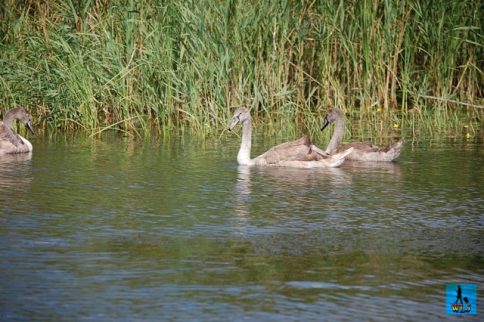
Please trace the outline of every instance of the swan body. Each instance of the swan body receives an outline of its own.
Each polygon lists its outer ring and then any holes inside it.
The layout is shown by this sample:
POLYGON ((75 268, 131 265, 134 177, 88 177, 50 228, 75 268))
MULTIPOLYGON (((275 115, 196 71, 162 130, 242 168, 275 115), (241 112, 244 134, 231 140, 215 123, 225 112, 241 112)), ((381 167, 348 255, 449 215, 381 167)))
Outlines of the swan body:
POLYGON ((250 112, 243 107, 236 110, 229 126, 229 130, 233 130, 236 125, 240 123, 242 127, 242 142, 237 157, 238 165, 278 166, 301 168, 336 167, 342 164, 347 156, 354 150, 352 148, 337 154, 328 157, 325 152, 313 145, 307 137, 303 137, 297 140, 280 144, 270 149, 261 155, 253 159, 250 158, 251 146, 251 135, 252 129, 250 112))
POLYGON ((25 138, 16 133, 12 128, 12 124, 15 119, 19 120, 25 125, 27 129, 34 133, 31 123, 30 117, 23 107, 17 107, 8 111, 5 115, 2 123, 0 123, 0 155, 4 154, 23 153, 31 152, 33 148, 32 144, 25 138))
POLYGON ((354 148, 353 153, 348 156, 347 160, 358 161, 387 162, 395 161, 400 156, 403 145, 403 139, 387 147, 381 147, 365 142, 354 142, 342 145, 341 144, 344 132, 344 114, 337 108, 333 108, 328 111, 325 117, 323 126, 321 130, 324 130, 330 123, 335 122, 335 129, 332 137, 325 152, 331 154, 347 149, 351 147, 354 148))

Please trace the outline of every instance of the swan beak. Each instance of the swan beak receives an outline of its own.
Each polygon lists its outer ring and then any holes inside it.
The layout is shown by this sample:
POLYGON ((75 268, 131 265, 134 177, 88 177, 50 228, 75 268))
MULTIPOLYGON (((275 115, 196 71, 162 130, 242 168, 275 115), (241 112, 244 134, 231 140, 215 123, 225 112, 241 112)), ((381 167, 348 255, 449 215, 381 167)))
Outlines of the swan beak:
POLYGON ((232 131, 235 126, 239 123, 239 119, 238 117, 234 117, 231 122, 228 129, 230 131, 232 131))
POLYGON ((26 122, 28 123, 25 123, 26 128, 33 134, 35 135, 35 133, 33 129, 30 121, 26 122))
POLYGON ((325 117, 323 125, 321 129, 322 132, 330 123, 327 118, 328 117, 325 117))

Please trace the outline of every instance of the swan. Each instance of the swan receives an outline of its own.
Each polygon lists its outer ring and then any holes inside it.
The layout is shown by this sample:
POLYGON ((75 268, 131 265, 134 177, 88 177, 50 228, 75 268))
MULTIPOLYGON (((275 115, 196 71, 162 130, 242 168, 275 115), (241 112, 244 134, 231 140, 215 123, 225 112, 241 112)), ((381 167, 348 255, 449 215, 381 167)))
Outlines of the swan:
POLYGON ((354 142, 346 144, 340 146, 344 132, 344 114, 337 108, 331 108, 328 112, 325 117, 322 129, 323 130, 332 122, 336 123, 334 133, 329 143, 325 152, 330 154, 344 150, 353 147, 354 149, 353 153, 347 157, 348 160, 357 161, 371 161, 375 162, 379 161, 386 162, 394 161, 399 157, 402 150, 403 140, 401 140, 387 147, 382 148, 372 144, 364 142, 354 142))
POLYGON ((283 143, 272 148, 258 157, 251 159, 250 155, 251 149, 251 136, 252 128, 250 112, 244 107, 236 109, 229 126, 229 130, 233 130, 236 125, 240 123, 242 127, 242 142, 237 157, 238 165, 276 166, 303 168, 337 167, 343 163, 345 159, 353 150, 352 148, 340 153, 330 156, 326 155, 324 151, 313 145, 307 137, 303 137, 297 140, 283 143))
POLYGON ((17 107, 8 111, 4 116, 3 123, 0 123, 0 154, 23 153, 31 152, 33 149, 32 144, 26 139, 15 132, 12 128, 12 124, 15 119, 20 120, 26 127, 30 131, 34 134, 34 132, 31 123, 30 117, 23 107, 17 107))

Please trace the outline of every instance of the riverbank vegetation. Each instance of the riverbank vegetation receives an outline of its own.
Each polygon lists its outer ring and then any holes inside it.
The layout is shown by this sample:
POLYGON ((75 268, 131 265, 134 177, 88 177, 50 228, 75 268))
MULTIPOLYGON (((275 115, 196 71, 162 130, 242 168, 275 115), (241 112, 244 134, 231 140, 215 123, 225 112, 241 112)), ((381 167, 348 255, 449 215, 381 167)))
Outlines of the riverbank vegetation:
POLYGON ((16 103, 28 107, 39 125, 66 130, 83 130, 94 135, 110 129, 137 135, 156 132, 168 134, 181 127, 188 127, 199 133, 212 133, 225 127, 236 105, 251 106, 256 123, 281 125, 290 124, 309 132, 317 131, 328 108, 338 104, 364 136, 405 133, 476 137, 480 131, 484 101, 482 10, 480 2, 471 0, 453 1, 394 0, 310 1, 199 0, 195 1, 162 0, 4 0, 0 7, 0 103, 2 114, 16 103))

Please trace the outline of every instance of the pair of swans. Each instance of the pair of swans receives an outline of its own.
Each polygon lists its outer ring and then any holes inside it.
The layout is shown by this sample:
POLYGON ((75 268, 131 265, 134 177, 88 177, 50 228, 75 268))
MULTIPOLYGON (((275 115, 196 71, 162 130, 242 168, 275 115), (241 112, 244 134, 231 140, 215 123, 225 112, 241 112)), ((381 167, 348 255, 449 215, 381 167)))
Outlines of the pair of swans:
POLYGON ((329 155, 311 143, 307 137, 303 137, 297 140, 283 143, 272 148, 261 155, 253 159, 250 158, 252 125, 250 113, 246 108, 242 107, 236 110, 229 126, 229 130, 233 130, 236 125, 240 123, 242 127, 242 142, 237 157, 238 165, 276 166, 302 168, 338 167, 344 162, 346 157, 354 150, 351 147, 345 151, 339 152, 333 155, 329 155))
POLYGON ((229 126, 229 130, 233 130, 236 125, 240 123, 242 127, 242 142, 237 156, 237 160, 240 165, 281 166, 285 167, 306 168, 339 167, 346 159, 352 160, 369 161, 394 161, 400 154, 403 142, 399 141, 395 145, 388 148, 379 148, 371 144, 360 142, 351 143, 337 148, 341 143, 344 131, 344 116, 338 109, 334 108, 329 111, 325 118, 325 122, 322 129, 326 128, 329 123, 336 122, 335 132, 326 151, 323 151, 311 143, 307 137, 303 137, 297 140, 284 143, 276 146, 259 156, 253 159, 250 158, 251 146, 251 135, 252 129, 250 112, 245 108, 241 107, 236 110, 229 126))
POLYGON ((32 126, 30 117, 24 108, 20 107, 16 107, 8 111, 5 115, 2 123, 0 123, 0 155, 5 154, 24 153, 31 152, 33 149, 32 144, 25 138, 21 136, 14 131, 12 127, 12 123, 16 120, 21 121, 26 127, 30 131, 34 134, 32 126))

